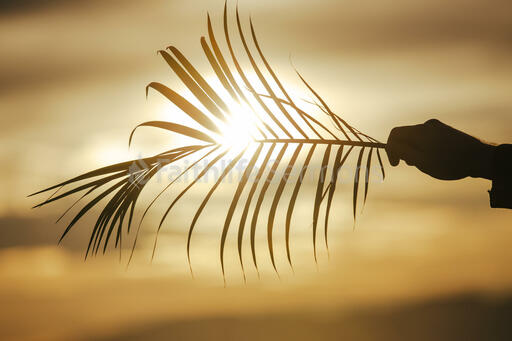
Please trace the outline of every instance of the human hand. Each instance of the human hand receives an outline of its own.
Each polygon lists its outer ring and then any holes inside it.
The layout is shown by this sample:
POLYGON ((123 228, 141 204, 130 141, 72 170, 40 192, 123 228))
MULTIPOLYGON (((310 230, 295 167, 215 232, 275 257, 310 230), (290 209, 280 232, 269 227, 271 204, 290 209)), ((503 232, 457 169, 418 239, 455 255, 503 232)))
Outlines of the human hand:
POLYGON ((443 180, 455 180, 464 178, 468 176, 492 179, 492 162, 494 145, 483 142, 476 138, 453 128, 435 119, 431 119, 423 124, 393 128, 388 138, 386 150, 391 166, 397 166, 400 160, 404 160, 409 165, 413 165, 423 172, 435 178, 443 180))

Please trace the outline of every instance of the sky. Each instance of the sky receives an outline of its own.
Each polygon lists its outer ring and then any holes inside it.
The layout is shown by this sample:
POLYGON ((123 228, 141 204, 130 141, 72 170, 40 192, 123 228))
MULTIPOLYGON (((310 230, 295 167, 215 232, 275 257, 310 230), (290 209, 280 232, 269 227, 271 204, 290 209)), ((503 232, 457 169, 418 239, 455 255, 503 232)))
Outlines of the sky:
MULTIPOLYGON (((315 188, 314 181, 307 182, 297 205, 292 241, 295 275, 286 264, 283 237, 284 212, 279 211, 276 226, 276 258, 281 280, 274 273, 265 250, 265 233, 257 234, 262 279, 248 266, 248 284, 244 286, 236 252, 236 238, 229 234, 226 251, 227 289, 223 285, 217 250, 225 212, 235 188, 231 183, 221 187, 202 214, 191 248, 195 279, 190 276, 186 259, 186 233, 192 215, 212 183, 201 184, 185 198, 162 232, 154 262, 150 261, 155 229, 162 212, 152 212, 144 226, 133 264, 126 270, 127 248, 120 263, 118 250, 82 261, 91 227, 99 211, 89 214, 60 245, 56 245, 66 223, 53 224, 70 201, 30 209, 45 197, 26 198, 31 193, 87 171, 105 165, 160 152, 180 142, 165 133, 141 127, 128 149, 128 136, 135 125, 149 120, 181 120, 177 111, 155 92, 145 98, 145 85, 156 80, 178 91, 186 91, 156 51, 171 45, 177 46, 210 81, 213 76, 198 39, 207 33, 206 16, 209 12, 217 35, 221 37, 223 1, 110 1, 32 1, 0 2, 0 114, 2 118, 0 138, 0 186, 0 290, 2 339, 51 340, 114 336, 131 326, 142 326, 157 321, 182 321, 214 316, 336 310, 365 306, 373 307, 470 292, 485 296, 506 296, 512 289, 510 211, 489 208, 487 191, 492 184, 479 178, 444 183, 403 164, 391 169, 385 157, 386 179, 382 183, 375 174, 363 213, 359 215, 353 232, 351 172, 356 160, 350 159, 333 205, 330 226, 330 259, 321 247, 317 267, 313 261, 310 224, 315 188)), ((510 1, 403 1, 251 1, 238 1, 244 28, 251 16, 266 57, 293 95, 316 115, 322 115, 302 100, 312 98, 293 71, 295 66, 338 114, 359 129, 384 142, 393 127, 421 123, 432 117, 494 144, 512 142, 512 103, 510 79, 512 75, 510 1)), ((150 193, 141 200, 136 217, 151 199, 150 193)), ((175 193, 169 193, 157 209, 162 210, 175 193)), ((153 191, 163 185, 155 182, 153 191)))

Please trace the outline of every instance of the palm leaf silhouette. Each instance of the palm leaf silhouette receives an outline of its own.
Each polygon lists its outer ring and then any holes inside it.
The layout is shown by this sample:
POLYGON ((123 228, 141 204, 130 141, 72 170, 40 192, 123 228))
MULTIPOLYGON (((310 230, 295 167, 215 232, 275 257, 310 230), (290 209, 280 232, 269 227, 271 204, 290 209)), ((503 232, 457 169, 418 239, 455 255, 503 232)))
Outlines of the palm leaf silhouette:
MULTIPOLYGON (((329 128, 297 105, 286 90, 265 57, 258 42, 252 21, 250 20, 251 41, 246 38, 236 8, 236 28, 245 54, 251 65, 250 73, 243 69, 235 52, 228 25, 226 4, 223 19, 223 32, 228 54, 224 55, 214 34, 209 14, 207 18, 208 39, 201 37, 201 47, 221 87, 217 92, 177 48, 172 46, 158 52, 194 97, 197 105, 161 83, 153 82, 146 87, 146 97, 151 89, 161 94, 199 125, 200 129, 165 121, 151 121, 140 124, 130 133, 129 144, 138 127, 154 127, 196 139, 200 144, 180 147, 146 158, 119 163, 92 171, 42 190, 32 195, 55 190, 50 198, 33 207, 39 207, 76 193, 83 193, 73 206, 86 197, 90 199, 70 222, 60 238, 61 241, 82 217, 101 201, 110 195, 93 228, 85 255, 97 254, 101 247, 104 254, 110 242, 117 248, 121 246, 123 234, 130 233, 135 207, 140 194, 149 180, 163 167, 189 157, 198 157, 158 194, 146 208, 136 230, 130 260, 133 255, 142 221, 155 201, 181 177, 202 161, 207 160, 206 166, 171 202, 160 221, 158 232, 178 201, 213 167, 230 152, 230 147, 223 144, 220 137, 237 112, 229 106, 230 102, 249 108, 243 119, 250 121, 253 128, 248 144, 239 150, 207 193, 193 217, 187 237, 187 255, 190 266, 190 247, 193 231, 204 208, 224 179, 242 157, 248 157, 249 161, 237 186, 225 218, 220 241, 220 260, 224 277, 224 249, 230 225, 238 225, 237 239, 238 254, 245 280, 245 273, 242 252, 244 231, 249 230, 252 259, 257 270, 255 239, 257 222, 261 217, 262 201, 270 195, 269 186, 276 176, 277 188, 273 196, 267 220, 267 235, 268 249, 272 265, 276 271, 273 244, 273 234, 277 208, 285 188, 292 181, 293 189, 286 211, 285 236, 287 260, 292 267, 289 242, 292 216, 301 186, 314 154, 323 153, 320 172, 317 180, 312 219, 312 236, 315 261, 317 257, 317 231, 322 203, 326 197, 324 231, 327 250, 328 222, 339 173, 347 158, 354 148, 359 149, 356 168, 354 172, 353 201, 354 222, 356 217, 361 171, 366 150, 364 201, 367 197, 372 156, 376 152, 383 178, 385 174, 379 150, 384 144, 354 128, 331 110, 323 99, 297 71, 299 77, 315 98, 312 103, 334 124, 334 130, 329 128), (278 172, 287 150, 293 152, 280 176, 278 172), (251 42, 264 68, 260 69, 248 46, 251 42), (232 222, 236 208, 242 210, 240 221, 232 222), (59 195, 60 190, 70 185, 76 186, 59 195), (256 75, 257 82, 249 80, 249 74, 256 75), (242 193, 247 187, 248 193, 244 203, 242 193), (264 93, 257 92, 256 87, 264 88, 264 93), (221 91, 228 95, 229 101, 221 95, 221 91), (298 175, 292 179, 294 169, 298 171, 298 175), (301 153, 307 156, 300 162, 301 153), (332 164, 329 158, 335 154, 332 164), (145 167, 133 167, 140 163, 145 167), (332 178, 327 179, 329 169, 332 178), (273 153, 278 156, 272 160, 273 153), (265 77, 264 72, 271 76, 265 77)), ((153 256, 157 244, 155 237, 153 256)))

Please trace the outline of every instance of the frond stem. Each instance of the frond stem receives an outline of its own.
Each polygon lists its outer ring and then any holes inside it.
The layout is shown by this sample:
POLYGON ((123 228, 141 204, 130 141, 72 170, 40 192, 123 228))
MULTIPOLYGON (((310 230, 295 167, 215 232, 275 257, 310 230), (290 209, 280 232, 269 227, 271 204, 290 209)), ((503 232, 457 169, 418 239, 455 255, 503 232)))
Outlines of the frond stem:
POLYGON ((373 142, 359 141, 334 140, 312 139, 264 139, 260 140, 255 140, 255 142, 260 143, 288 143, 311 144, 336 145, 356 146, 361 147, 386 148, 386 144, 384 143, 373 142))

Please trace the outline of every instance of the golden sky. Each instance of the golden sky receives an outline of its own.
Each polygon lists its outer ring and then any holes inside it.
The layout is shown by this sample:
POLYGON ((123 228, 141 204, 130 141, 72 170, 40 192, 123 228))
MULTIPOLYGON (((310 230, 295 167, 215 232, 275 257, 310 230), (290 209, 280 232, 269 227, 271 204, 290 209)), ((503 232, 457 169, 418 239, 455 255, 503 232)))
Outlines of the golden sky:
MULTIPOLYGON (((162 234, 155 262, 149 263, 158 212, 147 223, 132 268, 119 263, 117 252, 83 262, 83 254, 95 213, 82 222, 61 246, 55 245, 66 224, 52 224, 67 205, 66 201, 33 211, 29 208, 39 201, 25 195, 89 170, 145 154, 163 151, 174 142, 164 133, 147 130, 138 132, 131 150, 126 146, 131 128, 144 121, 172 119, 175 114, 155 92, 145 99, 144 86, 155 80, 177 89, 184 89, 156 51, 171 44, 178 47, 206 76, 212 76, 198 38, 207 34, 206 15, 208 11, 220 36, 223 1, 109 1, 18 1, 16 6, 0 2, 0 130, 0 187, 0 329, 5 339, 62 340, 79 337, 113 335, 127 326, 141 325, 154 321, 268 312, 343 309, 355 306, 384 304, 470 291, 485 294, 503 294, 512 289, 511 212, 488 207, 489 182, 475 178, 450 183, 432 179, 403 164, 396 168, 387 167, 386 181, 372 184, 366 206, 353 232, 351 210, 351 174, 342 172, 348 179, 339 186, 330 226, 331 260, 322 249, 317 272, 313 259, 309 227, 315 184, 307 183, 296 213, 293 240, 296 275, 288 269, 282 243, 275 244, 282 281, 278 280, 264 252, 266 235, 258 236, 261 245, 262 281, 251 268, 248 272, 249 284, 244 287, 232 238, 227 253, 227 289, 223 288, 217 249, 223 217, 234 188, 227 186, 218 192, 206 209, 193 242, 192 257, 197 279, 191 280, 185 254, 186 228, 209 184, 203 184, 185 199, 162 234)), ((409 1, 402 0, 364 1, 256 1, 242 0, 239 4, 244 26, 252 16, 261 46, 274 69, 299 98, 312 98, 296 76, 288 57, 335 111, 355 127, 384 142, 393 126, 421 123, 432 117, 494 143, 512 143, 512 30, 510 1, 409 1)))

